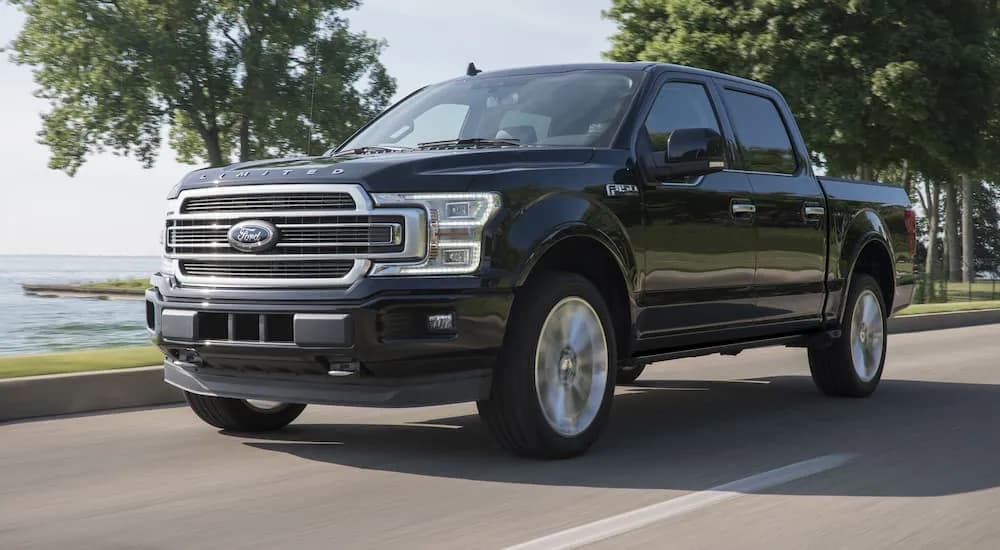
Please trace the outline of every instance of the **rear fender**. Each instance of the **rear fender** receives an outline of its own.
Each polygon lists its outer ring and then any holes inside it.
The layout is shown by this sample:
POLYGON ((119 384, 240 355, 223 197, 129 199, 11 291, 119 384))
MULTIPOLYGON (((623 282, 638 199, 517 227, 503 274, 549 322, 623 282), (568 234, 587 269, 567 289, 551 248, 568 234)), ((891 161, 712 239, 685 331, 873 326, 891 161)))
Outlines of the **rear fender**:
MULTIPOLYGON (((884 221, 873 209, 866 209, 859 212, 854 216, 840 240, 839 255, 836 266, 841 284, 838 289, 832 292, 830 298, 833 303, 836 319, 842 323, 846 308, 846 298, 854 278, 858 260, 865 248, 870 245, 879 246, 890 261, 889 270, 893 270, 892 259, 895 257, 887 227, 884 221)), ((893 299, 893 295, 891 291, 884 299, 889 302, 893 299)), ((895 289, 895 276, 892 282, 895 289)))

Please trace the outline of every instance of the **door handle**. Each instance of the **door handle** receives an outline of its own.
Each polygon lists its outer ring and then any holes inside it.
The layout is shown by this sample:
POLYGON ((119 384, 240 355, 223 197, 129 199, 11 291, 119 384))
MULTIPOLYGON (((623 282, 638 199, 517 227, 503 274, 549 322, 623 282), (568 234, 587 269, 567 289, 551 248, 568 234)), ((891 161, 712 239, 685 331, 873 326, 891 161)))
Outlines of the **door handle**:
POLYGON ((733 202, 731 205, 731 213, 735 216, 747 216, 752 215, 756 213, 756 207, 753 203, 737 202, 733 202))
POLYGON ((803 208, 803 213, 806 218, 817 218, 825 216, 825 208, 821 206, 807 204, 803 208))

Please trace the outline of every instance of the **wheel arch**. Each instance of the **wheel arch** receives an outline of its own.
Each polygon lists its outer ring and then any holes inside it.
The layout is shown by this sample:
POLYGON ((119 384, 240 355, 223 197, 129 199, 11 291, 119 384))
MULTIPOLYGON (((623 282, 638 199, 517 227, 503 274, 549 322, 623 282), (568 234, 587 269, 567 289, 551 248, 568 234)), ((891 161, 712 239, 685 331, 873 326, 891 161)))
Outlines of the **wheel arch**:
POLYGON ((886 315, 893 311, 893 305, 896 285, 895 274, 893 267, 891 247, 885 239, 877 234, 868 234, 865 239, 858 243, 851 257, 850 266, 846 271, 846 279, 839 306, 838 320, 843 322, 847 306, 847 297, 857 274, 864 273, 873 277, 879 285, 886 308, 886 315))
POLYGON ((628 270, 627 264, 605 237, 584 226, 573 225, 563 228, 542 243, 535 258, 521 273, 516 285, 520 287, 547 271, 564 271, 579 274, 593 283, 604 299, 612 315, 619 359, 626 358, 631 355, 631 342, 635 316, 635 305, 632 292, 633 288, 626 274, 628 270))

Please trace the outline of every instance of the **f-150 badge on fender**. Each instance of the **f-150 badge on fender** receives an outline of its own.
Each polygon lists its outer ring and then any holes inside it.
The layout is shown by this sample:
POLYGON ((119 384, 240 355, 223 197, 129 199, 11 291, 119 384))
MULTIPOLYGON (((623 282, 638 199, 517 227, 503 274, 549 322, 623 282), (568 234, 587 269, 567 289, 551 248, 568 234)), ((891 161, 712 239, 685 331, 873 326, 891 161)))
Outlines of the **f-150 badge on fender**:
POLYGON ((638 194, 638 188, 636 185, 628 184, 606 184, 606 192, 607 196, 612 197, 624 195, 634 195, 638 194))

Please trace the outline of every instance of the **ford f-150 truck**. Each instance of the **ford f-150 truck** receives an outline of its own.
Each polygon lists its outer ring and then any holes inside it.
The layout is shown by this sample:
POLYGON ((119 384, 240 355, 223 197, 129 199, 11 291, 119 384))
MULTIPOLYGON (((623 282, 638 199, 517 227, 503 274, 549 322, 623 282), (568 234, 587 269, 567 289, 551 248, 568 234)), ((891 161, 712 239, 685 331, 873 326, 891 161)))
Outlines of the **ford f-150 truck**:
POLYGON ((551 458, 576 456, 590 447, 608 421, 615 385, 632 383, 651 362, 767 346, 802 347, 818 390, 830 396, 866 397, 877 388, 886 356, 886 318, 911 302, 916 221, 905 192, 897 186, 814 176, 809 154, 784 98, 768 85, 699 69, 656 63, 611 63, 540 67, 468 75, 421 89, 395 104, 335 149, 317 157, 270 160, 196 170, 170 192, 163 234, 163 263, 146 295, 147 326, 165 356, 165 381, 184 390, 196 415, 225 431, 254 432, 283 428, 309 404, 397 407, 476 401, 481 417, 502 446, 520 455, 551 458))

